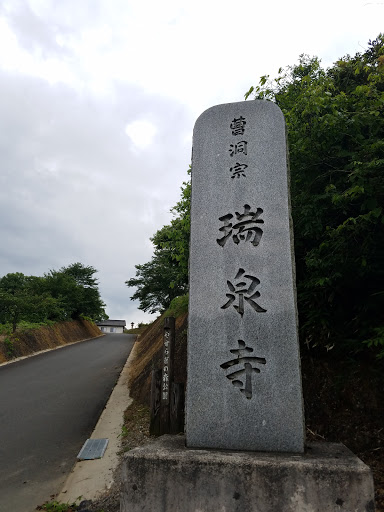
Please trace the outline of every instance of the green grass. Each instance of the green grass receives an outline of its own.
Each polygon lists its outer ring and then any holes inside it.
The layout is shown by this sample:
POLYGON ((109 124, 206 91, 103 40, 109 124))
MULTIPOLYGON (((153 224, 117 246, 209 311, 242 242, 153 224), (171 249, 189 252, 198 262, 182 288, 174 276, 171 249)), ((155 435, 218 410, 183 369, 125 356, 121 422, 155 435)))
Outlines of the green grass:
POLYGON ((179 316, 188 312, 189 296, 188 294, 180 296, 179 296, 173 299, 168 309, 163 315, 167 317, 172 316, 177 318, 179 316))
POLYGON ((138 327, 131 329, 124 329, 124 332, 130 334, 140 334, 144 332, 147 328, 148 326, 152 325, 153 322, 149 323, 140 323, 139 322, 138 327))
POLYGON ((55 500, 53 501, 47 502, 37 508, 37 510, 41 510, 49 512, 74 512, 78 510, 78 506, 76 502, 81 500, 82 497, 80 496, 72 503, 62 503, 55 500))
MULTIPOLYGON (((22 320, 17 325, 17 331, 22 331, 34 329, 38 329, 42 327, 51 326, 58 322, 47 320, 43 322, 32 322, 22 320)), ((12 334, 12 323, 6 323, 4 324, 0 324, 0 335, 8 335, 12 334)))
POLYGON ((0 324, 0 335, 10 335, 12 332, 12 325, 10 324, 0 324))
POLYGON ((4 344, 6 348, 6 356, 9 358, 13 358, 15 349, 14 342, 15 340, 9 336, 7 336, 3 341, 4 344))

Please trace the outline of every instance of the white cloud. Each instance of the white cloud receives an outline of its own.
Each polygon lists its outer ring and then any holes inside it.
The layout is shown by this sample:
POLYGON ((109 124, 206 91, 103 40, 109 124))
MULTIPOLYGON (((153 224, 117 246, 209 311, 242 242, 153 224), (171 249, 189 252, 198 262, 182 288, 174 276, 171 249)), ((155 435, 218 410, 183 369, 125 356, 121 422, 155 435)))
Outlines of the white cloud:
POLYGON ((132 141, 135 146, 140 149, 144 149, 151 145, 154 137, 157 133, 157 129, 151 122, 144 120, 138 120, 126 125, 125 130, 126 133, 132 141))

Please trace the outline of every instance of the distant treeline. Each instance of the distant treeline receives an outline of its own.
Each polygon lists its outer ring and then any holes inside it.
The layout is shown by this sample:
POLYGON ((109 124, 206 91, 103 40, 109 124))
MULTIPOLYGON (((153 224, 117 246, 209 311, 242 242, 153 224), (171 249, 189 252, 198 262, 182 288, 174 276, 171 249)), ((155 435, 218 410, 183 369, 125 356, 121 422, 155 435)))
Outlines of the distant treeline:
POLYGON ((21 321, 34 322, 61 321, 86 317, 95 321, 109 318, 104 311, 105 305, 100 296, 97 279, 93 275, 98 271, 91 266, 86 266, 81 263, 75 263, 57 270, 51 270, 42 277, 32 276, 27 276, 22 273, 10 273, 0 278, 0 324, 11 324, 13 333, 21 321))

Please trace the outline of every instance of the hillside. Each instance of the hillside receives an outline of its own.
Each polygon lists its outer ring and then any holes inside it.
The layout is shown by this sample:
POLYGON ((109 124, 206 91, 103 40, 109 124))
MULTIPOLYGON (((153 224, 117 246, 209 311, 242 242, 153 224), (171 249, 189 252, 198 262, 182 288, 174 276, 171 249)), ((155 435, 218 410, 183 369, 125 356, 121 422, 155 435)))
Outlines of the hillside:
MULTIPOLYGON (((302 350, 302 374, 307 440, 342 442, 367 464, 372 470, 374 476, 376 492, 376 512, 384 512, 384 460, 383 451, 384 445, 383 412, 384 375, 382 371, 382 362, 362 358, 358 360, 349 358, 341 359, 334 358, 332 352, 322 353, 311 350, 302 350)), ((160 317, 141 335, 135 347, 129 384, 132 397, 141 404, 149 406, 151 371, 160 367, 164 318, 160 317)), ((186 383, 187 337, 187 313, 176 318, 175 375, 175 382, 186 383)))
POLYGON ((77 341, 97 337, 102 335, 98 327, 92 322, 85 320, 73 320, 75 321, 58 322, 49 326, 44 326, 37 329, 29 329, 20 331, 16 331, 13 335, 5 336, 0 336, 0 363, 19 357, 26 356, 44 350, 50 349, 77 341))
MULTIPOLYGON (((160 368, 160 362, 162 353, 163 333, 164 317, 160 317, 144 331, 136 344, 132 363, 132 367, 129 379, 130 394, 134 399, 143 404, 149 406, 150 402, 151 370, 155 368, 160 368)), ((181 383, 185 384, 187 372, 186 368, 187 354, 187 325, 188 317, 186 313, 176 318, 175 362, 174 371, 175 382, 181 383)))

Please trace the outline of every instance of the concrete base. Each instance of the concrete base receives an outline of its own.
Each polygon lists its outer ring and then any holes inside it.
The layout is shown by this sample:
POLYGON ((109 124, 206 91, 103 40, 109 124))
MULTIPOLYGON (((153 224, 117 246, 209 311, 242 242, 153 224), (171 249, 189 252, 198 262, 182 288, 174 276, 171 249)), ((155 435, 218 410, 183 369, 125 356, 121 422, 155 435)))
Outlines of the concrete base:
POLYGON ((304 455, 187 449, 184 436, 163 436, 152 444, 134 449, 126 454, 123 465, 123 479, 120 512, 326 512, 374 512, 374 493, 372 476, 369 468, 343 445, 332 443, 310 443, 304 455))

